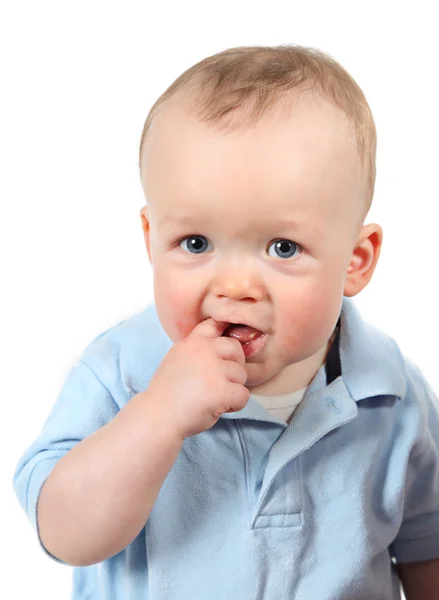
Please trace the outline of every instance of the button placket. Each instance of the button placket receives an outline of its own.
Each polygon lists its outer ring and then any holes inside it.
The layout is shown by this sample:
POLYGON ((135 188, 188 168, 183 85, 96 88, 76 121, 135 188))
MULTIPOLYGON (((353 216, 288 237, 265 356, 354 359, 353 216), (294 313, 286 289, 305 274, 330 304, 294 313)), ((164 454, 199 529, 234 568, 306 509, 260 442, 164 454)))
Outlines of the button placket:
MULTIPOLYGON (((358 409, 356 403, 350 395, 342 379, 340 378, 322 389, 307 394, 298 408, 291 422, 269 451, 269 455, 263 478, 262 484, 252 517, 251 522, 252 527, 267 520, 270 515, 270 499, 277 494, 279 498, 276 510, 278 515, 290 515, 290 519, 284 519, 285 524, 291 521, 292 525, 283 526, 298 526, 300 513, 302 509, 302 488, 299 463, 296 459, 299 455, 308 450, 320 439, 331 431, 353 420, 358 414, 358 409), (297 482, 296 495, 290 507, 281 504, 283 500, 282 491, 292 486, 293 480, 297 482), (290 477, 286 482, 282 480, 288 472, 287 465, 291 465, 290 477)), ((281 518, 277 516, 273 522, 282 522, 281 518)))

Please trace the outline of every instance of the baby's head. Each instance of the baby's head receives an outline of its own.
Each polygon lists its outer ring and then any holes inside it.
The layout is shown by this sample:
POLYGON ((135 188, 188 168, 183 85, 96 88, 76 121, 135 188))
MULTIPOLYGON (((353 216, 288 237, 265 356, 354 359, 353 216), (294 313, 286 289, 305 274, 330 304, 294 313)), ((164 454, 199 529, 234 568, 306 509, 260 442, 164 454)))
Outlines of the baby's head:
POLYGON ((173 342, 186 337, 199 322, 210 317, 220 321, 249 325, 267 335, 263 349, 246 359, 247 385, 254 393, 281 394, 307 385, 324 360, 339 316, 344 295, 353 297, 365 287, 372 276, 381 249, 382 233, 378 224, 362 225, 374 194, 376 137, 373 119, 362 91, 341 66, 320 51, 294 46, 274 48, 252 47, 231 49, 200 62, 180 76, 151 109, 143 131, 140 154, 141 177, 147 205, 140 211, 148 254, 153 269, 156 310, 164 330, 173 342))

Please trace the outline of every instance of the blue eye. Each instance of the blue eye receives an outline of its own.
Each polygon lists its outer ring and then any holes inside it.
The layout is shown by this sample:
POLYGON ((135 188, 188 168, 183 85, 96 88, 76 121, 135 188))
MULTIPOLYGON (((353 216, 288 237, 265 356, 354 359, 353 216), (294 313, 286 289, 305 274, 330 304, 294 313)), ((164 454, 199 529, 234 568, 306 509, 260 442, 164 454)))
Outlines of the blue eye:
MULTIPOLYGON (((284 239, 280 239, 273 242, 268 248, 274 247, 276 254, 275 256, 281 258, 290 258, 296 254, 296 252, 300 255, 300 246, 294 242, 284 239)), ((269 253, 270 256, 274 256, 269 253)))
POLYGON ((189 236, 181 240, 179 244, 182 249, 186 250, 190 253, 196 254, 200 254, 204 252, 208 245, 207 239, 203 236, 197 235, 192 235, 194 236, 189 236))

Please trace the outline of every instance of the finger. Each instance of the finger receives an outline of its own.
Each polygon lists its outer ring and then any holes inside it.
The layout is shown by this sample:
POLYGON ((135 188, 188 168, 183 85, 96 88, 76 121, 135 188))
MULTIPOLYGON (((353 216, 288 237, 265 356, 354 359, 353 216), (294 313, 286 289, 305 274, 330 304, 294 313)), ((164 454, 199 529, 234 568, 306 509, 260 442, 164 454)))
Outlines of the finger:
POLYGON ((250 392, 247 388, 240 384, 232 382, 230 382, 227 389, 227 393, 229 394, 230 402, 230 408, 224 412, 228 412, 227 413, 240 411, 246 406, 249 400, 250 396, 250 392))
POLYGON ((245 355, 242 346, 238 340, 232 338, 224 337, 220 337, 214 340, 214 345, 215 349, 220 357, 225 360, 230 360, 235 361, 239 363, 244 366, 245 364, 245 355))
POLYGON ((191 336, 200 335, 204 337, 211 338, 220 337, 230 324, 231 323, 215 321, 213 318, 209 318, 197 324, 189 335, 191 336))
POLYGON ((224 361, 224 366, 227 379, 231 382, 236 383, 243 385, 246 383, 248 375, 246 369, 241 365, 234 361, 229 361, 224 361))

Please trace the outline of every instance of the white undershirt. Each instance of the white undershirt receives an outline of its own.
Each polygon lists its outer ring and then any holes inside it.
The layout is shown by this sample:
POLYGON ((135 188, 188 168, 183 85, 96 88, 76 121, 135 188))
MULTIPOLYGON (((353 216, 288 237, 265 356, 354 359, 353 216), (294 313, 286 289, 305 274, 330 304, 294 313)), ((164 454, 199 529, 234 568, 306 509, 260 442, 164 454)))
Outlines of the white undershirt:
POLYGON ((303 389, 283 395, 271 396, 259 396, 251 393, 251 397, 260 404, 275 417, 288 423, 297 407, 303 398, 308 387, 303 388, 303 389))

